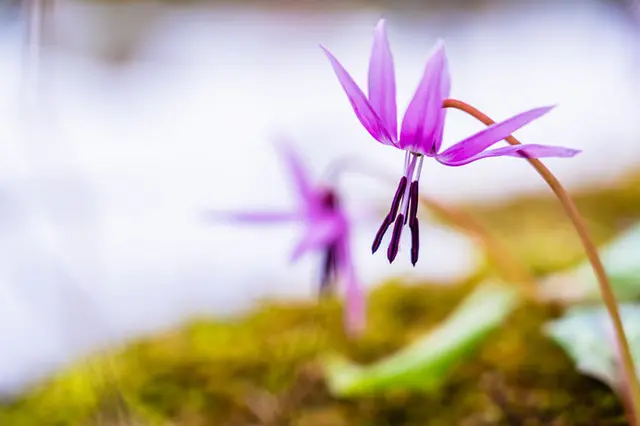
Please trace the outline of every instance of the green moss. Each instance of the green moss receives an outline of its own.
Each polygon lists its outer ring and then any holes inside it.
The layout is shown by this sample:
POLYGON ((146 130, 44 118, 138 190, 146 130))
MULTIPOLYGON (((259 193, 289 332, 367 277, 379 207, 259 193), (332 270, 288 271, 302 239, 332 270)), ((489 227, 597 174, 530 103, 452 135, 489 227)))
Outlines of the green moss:
POLYGON ((540 328, 544 321, 554 316, 554 308, 524 305, 511 317, 508 326, 491 335, 469 362, 456 368, 446 386, 438 394, 398 393, 348 400, 336 400, 328 392, 316 359, 328 349, 336 349, 361 362, 371 361, 394 351, 441 320, 468 292, 473 283, 464 283, 454 287, 426 286, 405 287, 396 283, 390 283, 371 293, 369 329, 360 340, 351 340, 343 334, 340 307, 335 301, 326 301, 317 305, 268 304, 245 318, 229 323, 203 319, 189 324, 181 329, 139 342, 106 359, 96 359, 31 392, 28 396, 0 409, 0 424, 23 426, 117 424, 118 418, 138 418, 150 425, 266 424, 279 425, 396 425, 509 424, 509 417, 518 418, 518 424, 579 424, 596 419, 602 424, 614 424, 623 417, 616 399, 606 387, 575 372, 571 362, 557 346, 541 335, 540 328))

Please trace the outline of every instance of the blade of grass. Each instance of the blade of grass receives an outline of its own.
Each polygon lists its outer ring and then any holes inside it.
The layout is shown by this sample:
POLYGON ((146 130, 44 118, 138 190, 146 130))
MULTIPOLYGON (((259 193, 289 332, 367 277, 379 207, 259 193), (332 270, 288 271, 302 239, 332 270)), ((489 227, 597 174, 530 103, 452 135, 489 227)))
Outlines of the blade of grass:
POLYGON ((442 384, 450 370, 473 350, 489 333, 500 325, 508 314, 512 312, 520 299, 518 291, 512 286, 492 281, 481 285, 468 296, 443 323, 400 351, 374 364, 367 366, 359 366, 337 355, 328 356, 324 359, 328 383, 332 393, 338 396, 353 396, 397 389, 409 389, 425 391, 432 391, 442 384))

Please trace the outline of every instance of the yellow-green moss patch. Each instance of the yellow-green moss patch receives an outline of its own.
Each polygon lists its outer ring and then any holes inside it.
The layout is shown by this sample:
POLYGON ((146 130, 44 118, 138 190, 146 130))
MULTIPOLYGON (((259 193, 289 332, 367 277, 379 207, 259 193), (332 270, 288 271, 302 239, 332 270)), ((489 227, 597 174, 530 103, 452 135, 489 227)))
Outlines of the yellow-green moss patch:
POLYGON ((472 284, 464 284, 454 287, 428 286, 407 287, 391 283, 374 291, 371 296, 369 328, 361 340, 348 340, 342 331, 341 309, 335 301, 326 301, 317 305, 268 304, 251 315, 234 322, 200 320, 159 336, 137 342, 118 354, 85 364, 0 410, 0 424, 19 426, 126 424, 123 419, 135 418, 149 425, 329 425, 443 425, 462 424, 479 425, 508 424, 557 425, 606 424, 623 424, 622 411, 615 397, 604 385, 576 373, 571 362, 559 347, 541 335, 540 326, 555 314, 554 308, 526 304, 519 308, 502 329, 492 334, 470 361, 456 368, 445 386, 435 396, 416 393, 396 393, 340 401, 329 394, 316 358, 327 350, 338 350, 361 362, 368 362, 391 353, 442 319, 470 289, 472 284))

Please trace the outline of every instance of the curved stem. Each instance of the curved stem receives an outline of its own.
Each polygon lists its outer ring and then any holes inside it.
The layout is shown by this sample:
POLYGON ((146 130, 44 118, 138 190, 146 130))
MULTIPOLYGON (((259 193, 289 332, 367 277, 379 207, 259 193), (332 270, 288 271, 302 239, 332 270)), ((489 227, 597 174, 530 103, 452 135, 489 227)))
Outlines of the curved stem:
MULTIPOLYGON (((539 159, 527 158, 527 160, 547 183, 561 203, 570 219, 581 241, 598 281, 605 306, 612 321, 617 342, 619 346, 622 364, 627 380, 629 400, 631 400, 632 412, 627 413, 631 424, 637 425, 637 419, 640 412, 640 390, 633 360, 613 291, 595 245, 589 234, 585 222, 567 191, 553 174, 539 159)), ((442 105, 446 108, 452 108, 460 110, 474 117, 486 125, 491 125, 496 122, 475 108, 461 101, 453 99, 446 99, 442 105)), ((505 139, 510 145, 520 145, 519 141, 511 135, 505 139)))

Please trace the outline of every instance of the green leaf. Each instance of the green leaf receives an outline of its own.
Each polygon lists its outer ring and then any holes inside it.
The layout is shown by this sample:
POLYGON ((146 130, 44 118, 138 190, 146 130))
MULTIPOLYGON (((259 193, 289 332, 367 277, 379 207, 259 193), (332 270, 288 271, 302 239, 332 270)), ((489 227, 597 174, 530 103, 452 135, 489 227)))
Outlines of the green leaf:
POLYGON ((489 333, 500 325, 506 316, 514 310, 519 299, 517 290, 512 286, 494 282, 490 282, 479 286, 469 295, 443 323, 400 351, 374 364, 367 366, 356 365, 337 355, 325 357, 325 365, 329 386, 333 394, 340 396, 352 396, 398 389, 408 389, 424 391, 433 391, 441 385, 452 368, 472 351, 489 333))
MULTIPOLYGON (((598 379, 609 385, 612 389, 617 390, 620 384, 620 367, 615 347, 613 329, 605 307, 576 307, 567 311, 563 317, 546 325, 545 330, 546 334, 559 344, 574 361, 578 371, 598 379)), ((621 304, 620 311, 623 323, 637 371, 640 363, 640 305, 630 304, 621 304)))

